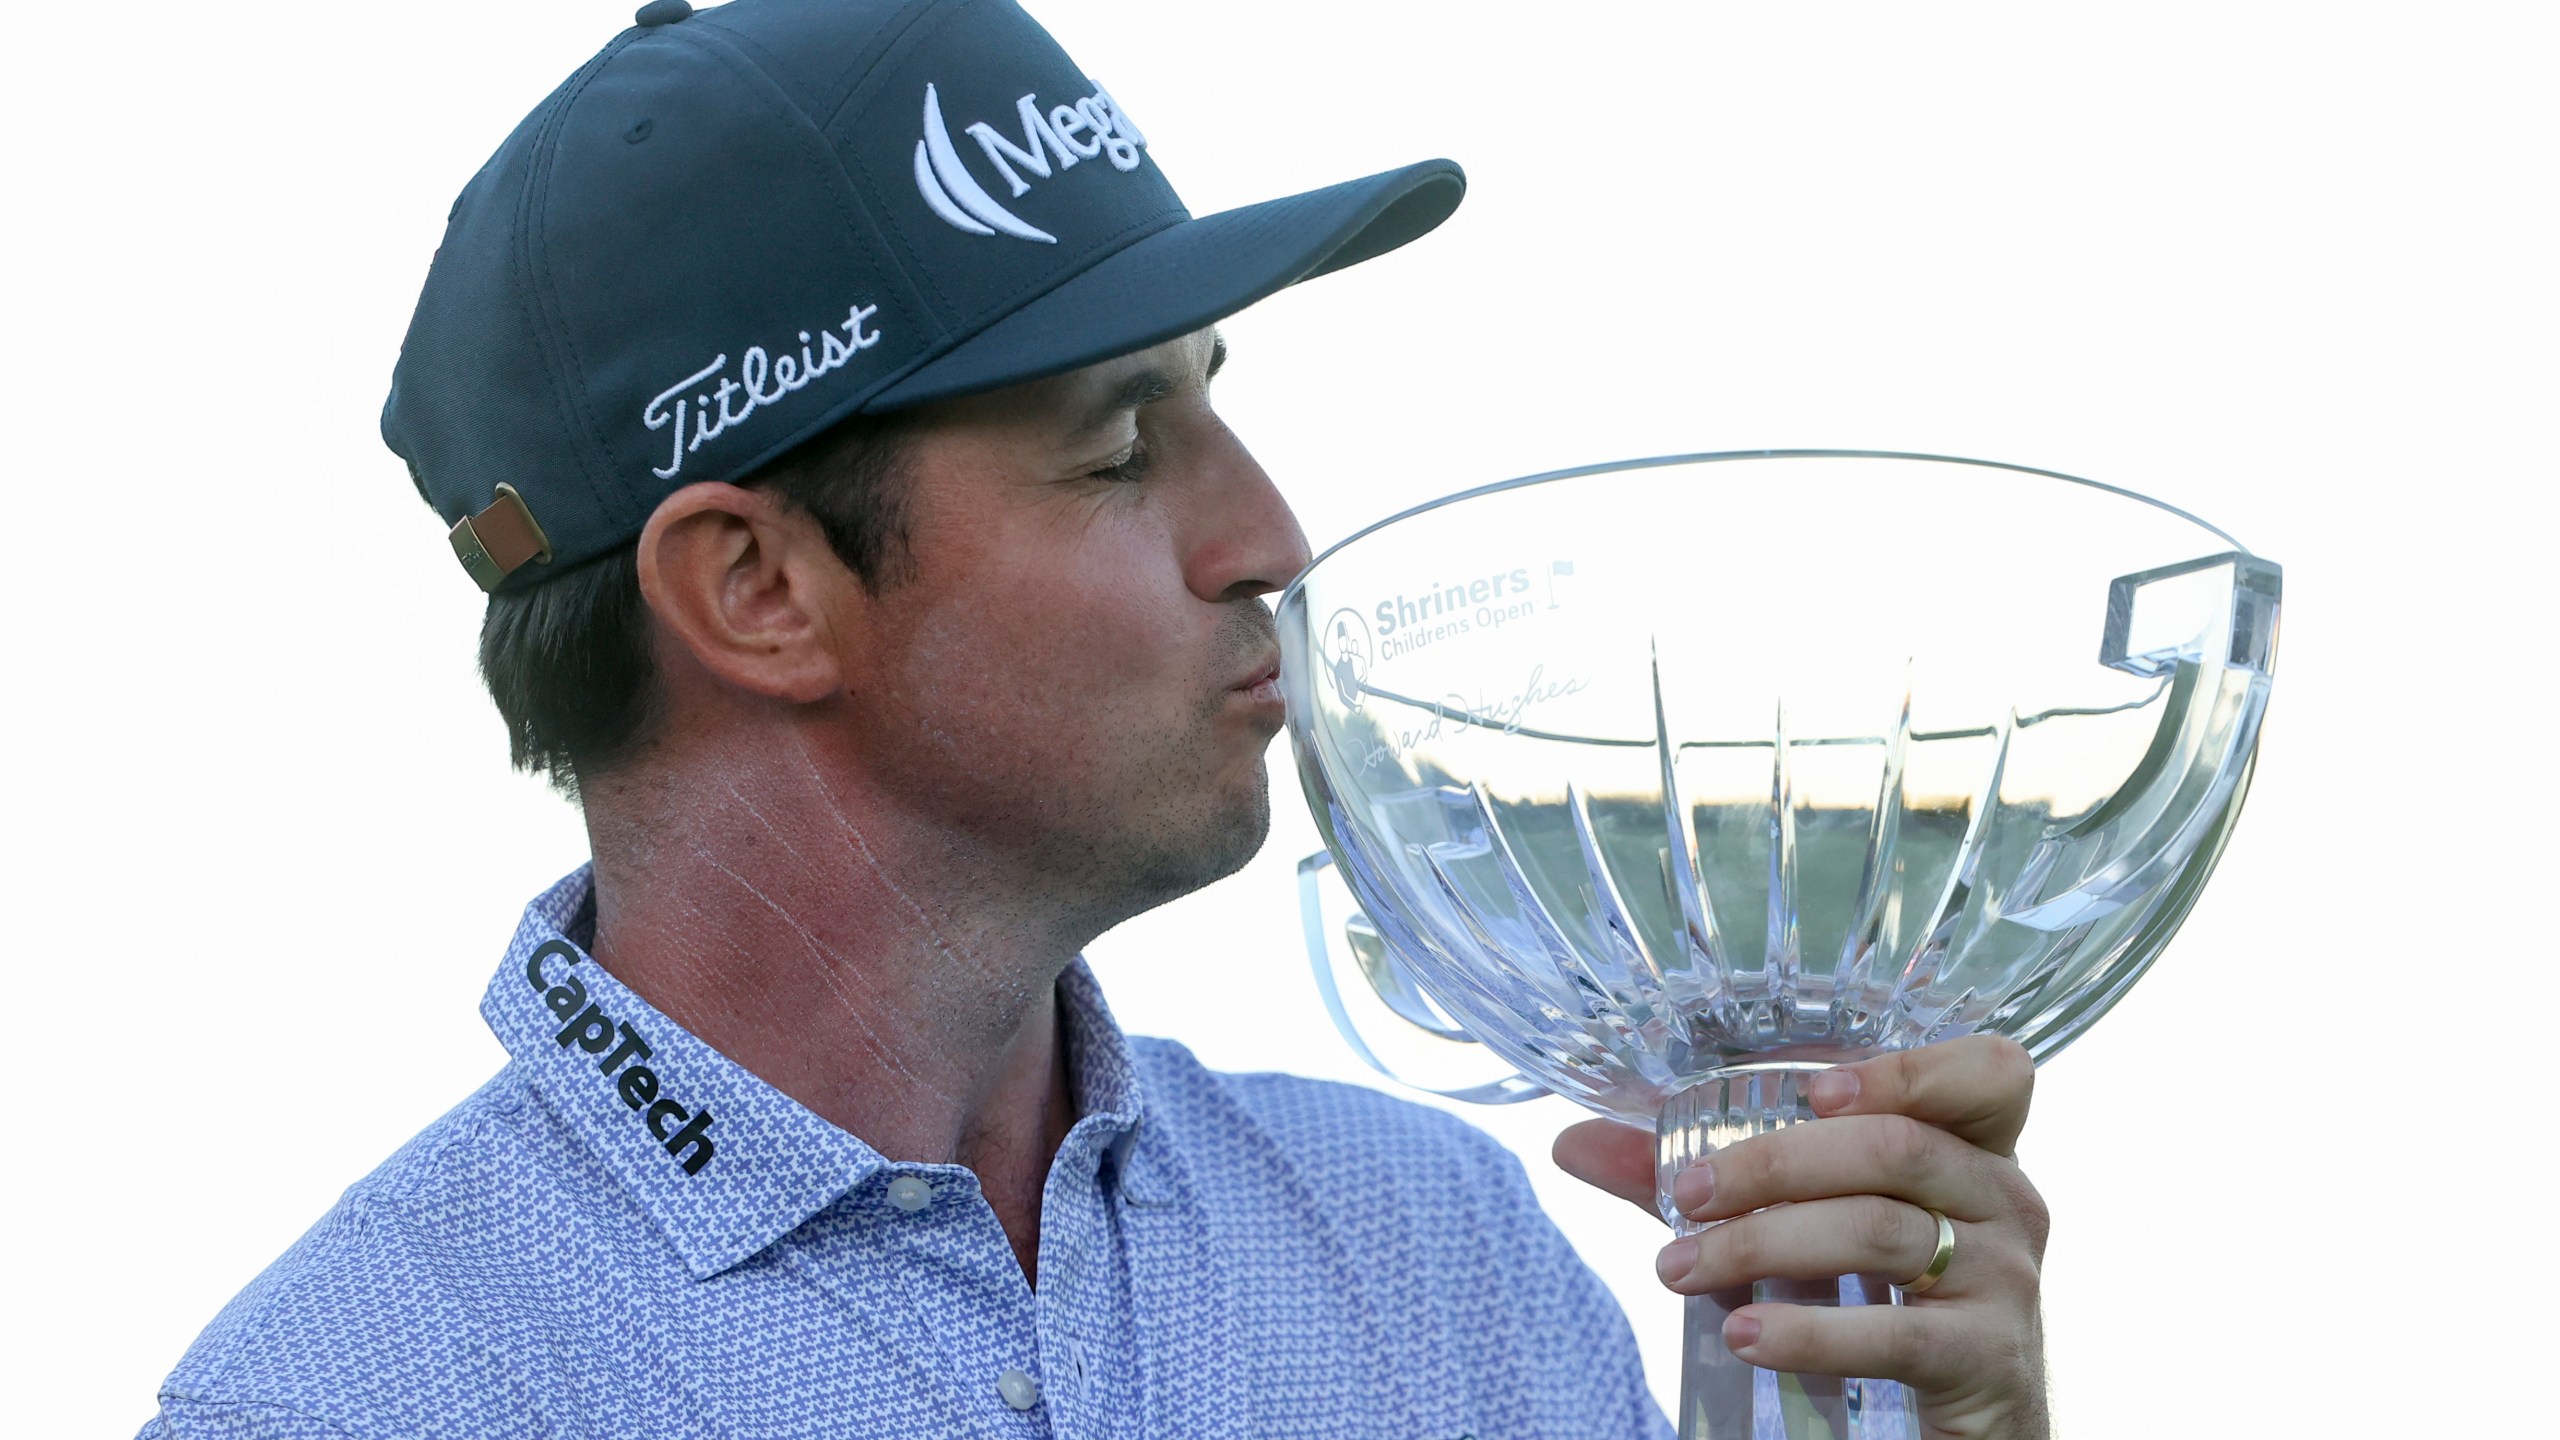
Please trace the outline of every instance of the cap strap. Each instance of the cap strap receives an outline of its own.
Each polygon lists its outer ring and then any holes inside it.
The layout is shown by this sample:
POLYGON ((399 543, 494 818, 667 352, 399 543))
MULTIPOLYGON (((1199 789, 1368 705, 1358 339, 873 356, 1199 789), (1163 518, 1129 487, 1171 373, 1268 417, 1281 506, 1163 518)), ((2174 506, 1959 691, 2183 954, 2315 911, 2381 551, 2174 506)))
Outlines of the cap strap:
POLYGON ((448 537, 463 567, 484 592, 495 592, 508 576, 527 562, 548 563, 553 556, 549 542, 519 493, 510 484, 500 482, 493 502, 479 513, 456 522, 448 537))

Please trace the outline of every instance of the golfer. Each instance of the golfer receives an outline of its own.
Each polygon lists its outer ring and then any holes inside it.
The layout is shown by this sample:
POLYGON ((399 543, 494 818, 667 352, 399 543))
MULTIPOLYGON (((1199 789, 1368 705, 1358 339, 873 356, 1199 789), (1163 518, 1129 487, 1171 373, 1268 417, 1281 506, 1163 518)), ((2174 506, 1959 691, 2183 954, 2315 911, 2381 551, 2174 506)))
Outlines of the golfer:
MULTIPOLYGON (((1114 924, 1237 870, 1267 833, 1266 747, 1283 722, 1269 595, 1310 558, 1288 504, 1211 405, 1222 318, 1285 286, 1398 249, 1453 212, 1463 176, 1442 160, 1194 219, 1153 161, 1144 122, 1007 0, 655 0, 511 134, 457 200, 406 338, 381 425, 487 603, 480 660, 516 757, 583 805, 594 860, 532 900, 482 1002, 509 1063, 363 1181, 219 1315, 168 1378, 146 1437, 1557 1437, 1662 1435, 1625 1319, 1539 1210, 1508 1153, 1453 1119, 1360 1089, 1207 1071, 1179 1046, 1122 1034, 1078 951, 1114 924)), ((1731 1222, 1663 1252, 1673 1290, 1864 1271, 1929 1285, 1907 1308, 1743 1308, 1721 1339, 1758 1365, 1911 1381, 1933 1434, 2043 1433, 2036 1293, 2044 1214, 2011 1159, 2032 1076, 2016 1047, 1984 1040, 1866 1062, 1817 1082, 1821 1121, 1737 1145, 1680 1180, 1691 1214, 1731 1222)), ((1651 1209, 1650 1137, 1595 1121, 1559 1140, 1564 1166, 1651 1209)), ((1368 363, 1328 392, 1393 404, 1368 363)), ((1345 356, 1376 346, 1343 316, 1345 356)))

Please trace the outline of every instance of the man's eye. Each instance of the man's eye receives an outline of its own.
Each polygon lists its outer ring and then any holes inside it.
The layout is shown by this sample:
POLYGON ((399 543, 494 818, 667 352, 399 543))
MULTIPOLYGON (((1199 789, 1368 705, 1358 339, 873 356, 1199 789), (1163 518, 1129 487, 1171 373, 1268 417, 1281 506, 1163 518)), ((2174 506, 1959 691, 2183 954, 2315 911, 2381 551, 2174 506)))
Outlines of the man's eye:
POLYGON ((1095 477, 1117 482, 1132 482, 1142 478, 1149 464, 1150 454, 1144 447, 1134 442, 1130 447, 1109 463, 1090 472, 1095 477))

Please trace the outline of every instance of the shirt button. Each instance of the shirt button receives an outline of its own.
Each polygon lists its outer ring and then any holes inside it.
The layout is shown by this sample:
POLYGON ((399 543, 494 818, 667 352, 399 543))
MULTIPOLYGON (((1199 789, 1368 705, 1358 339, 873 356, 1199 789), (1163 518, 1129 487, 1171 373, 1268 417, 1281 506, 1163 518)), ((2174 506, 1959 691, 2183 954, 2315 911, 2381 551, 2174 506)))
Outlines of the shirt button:
POLYGON ((1038 1403, 1040 1396, 1039 1385, 1031 1376, 1017 1369, 1009 1369, 1001 1374, 997 1381, 997 1387, 1005 1403, 1014 1410, 1027 1411, 1038 1403))
POLYGON ((889 1203, 901 1211, 912 1213, 925 1209, 932 1202, 933 1192, 929 1183, 916 1176, 899 1176, 888 1185, 886 1192, 889 1203))

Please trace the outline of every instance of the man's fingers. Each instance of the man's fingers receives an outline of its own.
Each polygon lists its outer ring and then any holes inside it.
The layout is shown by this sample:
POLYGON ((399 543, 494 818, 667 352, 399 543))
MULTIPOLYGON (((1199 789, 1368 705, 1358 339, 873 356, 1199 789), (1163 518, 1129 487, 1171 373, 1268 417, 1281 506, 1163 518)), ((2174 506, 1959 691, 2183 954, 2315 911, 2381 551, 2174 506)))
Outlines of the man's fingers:
POLYGON ((1814 1078, 1809 1087, 1813 1107, 1820 1116, 1899 1114, 1938 1127, 1982 1149, 2008 1157, 2027 1119, 2034 1081, 2033 1061, 2023 1046, 2001 1036, 1971 1036, 1906 1051, 1894 1052, 1839 1067, 1814 1078))
MULTIPOLYGON (((2033 1085, 2033 1063, 2024 1048, 2004 1037, 1974 1036, 1875 1057, 1821 1073, 1810 1084, 1812 1107, 1823 1117, 1901 1117, 1936 1129, 1977 1149, 2008 1157, 2026 1121, 2033 1085)), ((1654 1137, 1638 1129, 1606 1120, 1590 1120, 1567 1128, 1554 1140, 1553 1157, 1561 1169, 1650 1213, 1657 1213, 1654 1137)), ((1871 1183, 1826 1190, 1809 1183, 1787 1184, 1770 1177, 1753 1191, 1764 1196, 1747 1205, 1722 1204, 1707 1212, 1684 1200, 1682 1208, 1697 1218, 1718 1218, 1777 1201, 1876 1191, 1871 1183)), ((1729 1156, 1793 1131, 1748 1140, 1722 1153, 1729 1156)), ((1954 1207, 1905 1191, 1897 1193, 1955 1214, 1954 1207)), ((1743 1192, 1728 1186, 1728 1197, 1743 1192)))
MULTIPOLYGON (((1938 1234, 1936 1222, 1922 1207, 1878 1196, 1852 1196, 1777 1207, 1732 1219, 1673 1241, 1660 1252, 1656 1268, 1667 1287, 1682 1294, 1698 1294, 1774 1279, 1821 1280, 1847 1274, 1873 1274, 1895 1284, 1917 1277, 1934 1258, 1938 1234)), ((1929 1292, 1931 1301, 1964 1298, 1968 1276, 1953 1265, 1929 1292)), ((1974 1227, 1959 1226, 1957 1256, 1967 1258, 1963 1232, 1974 1227)))
POLYGON ((1735 1355, 1765 1369, 1820 1375, 1900 1380, 1927 1394, 1976 1388, 2000 1362, 1996 1347, 1956 1310, 1884 1305, 1843 1307, 1765 1304, 1740 1308, 1726 1319, 1722 1337, 1735 1355))
POLYGON ((1655 1137, 1644 1131, 1606 1119, 1595 1119, 1572 1125, 1558 1134, 1552 1152, 1556 1164, 1568 1174, 1632 1203, 1658 1219, 1655 1137))
POLYGON ((1774 1204, 1861 1195, 1884 1196, 1941 1211, 1959 1220, 1982 1223, 2040 1202, 2015 1166, 1981 1151, 1944 1130, 1897 1114, 1848 1117, 1789 1127, 1736 1142, 1675 1178, 1673 1196, 1683 1214, 1700 1222, 1724 1220, 1774 1204))

